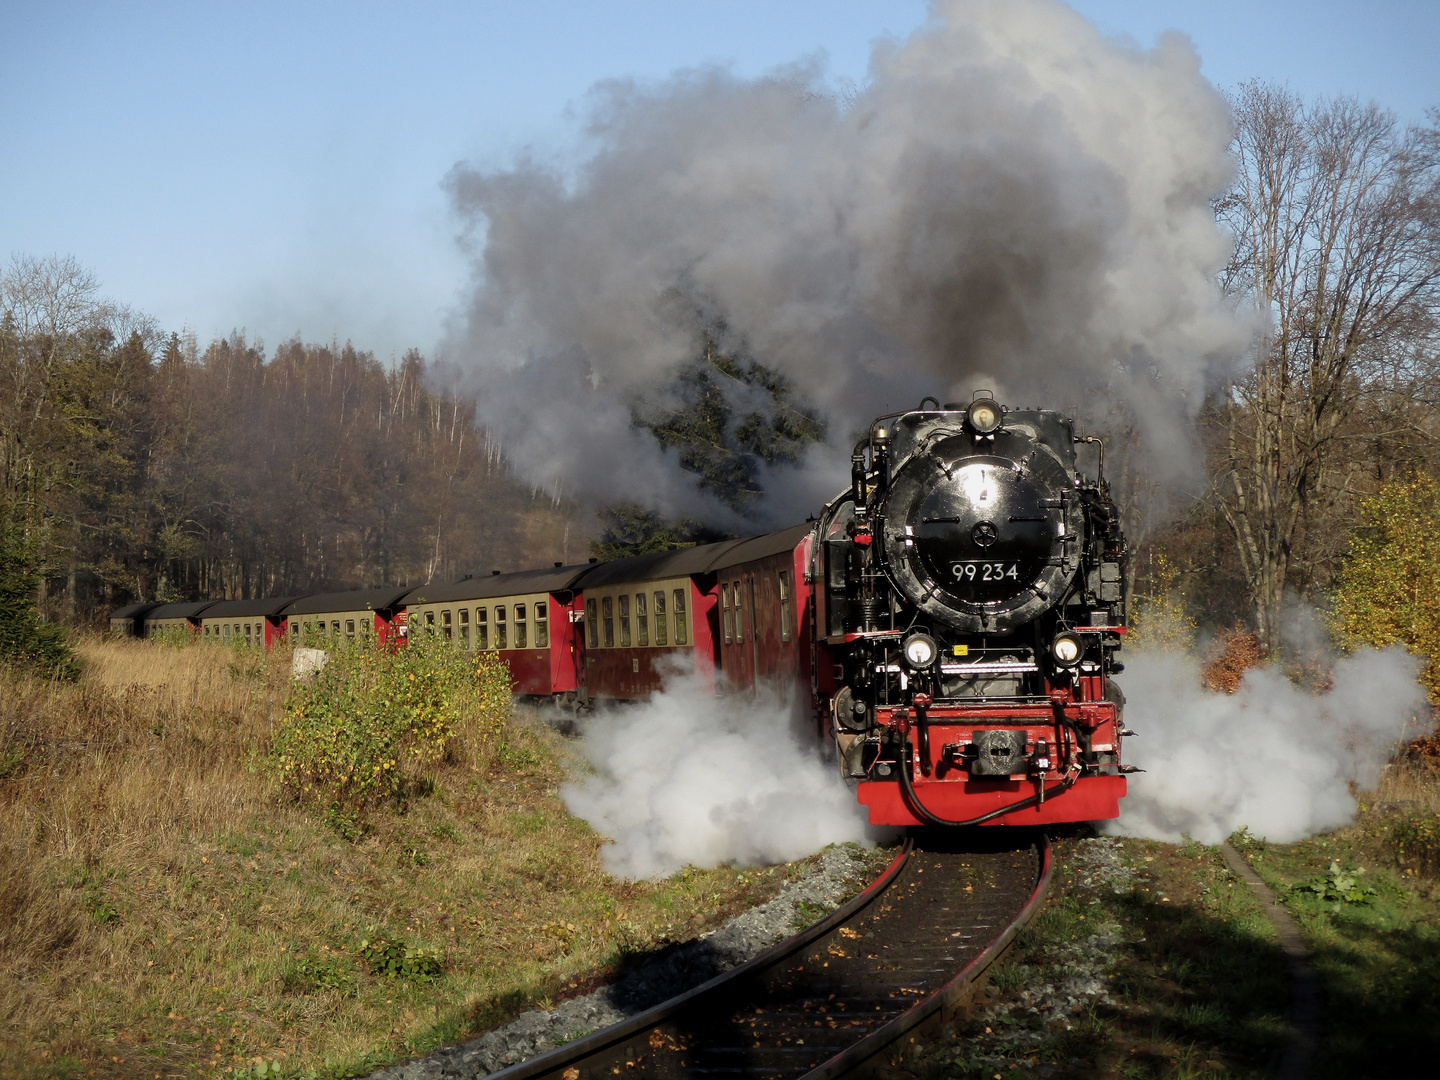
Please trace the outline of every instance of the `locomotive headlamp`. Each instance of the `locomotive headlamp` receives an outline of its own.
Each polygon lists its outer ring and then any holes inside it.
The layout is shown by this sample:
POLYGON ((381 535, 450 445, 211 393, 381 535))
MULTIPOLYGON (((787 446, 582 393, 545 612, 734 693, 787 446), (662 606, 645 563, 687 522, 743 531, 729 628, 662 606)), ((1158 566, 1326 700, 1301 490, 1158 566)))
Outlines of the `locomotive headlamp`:
POLYGON ((906 660, 912 668, 919 669, 927 668, 933 664, 938 653, 937 646, 933 638, 923 633, 916 633, 907 638, 903 644, 903 652, 906 660))
POLYGON ((972 402, 966 410, 966 423, 976 434, 983 435, 991 434, 1000 427, 1003 414, 1000 406, 992 399, 983 398, 972 402))
POLYGON ((1066 632, 1056 636, 1052 643, 1051 649, 1052 655, 1057 664, 1063 667, 1071 667, 1078 663, 1083 652, 1083 648, 1079 636, 1066 632))

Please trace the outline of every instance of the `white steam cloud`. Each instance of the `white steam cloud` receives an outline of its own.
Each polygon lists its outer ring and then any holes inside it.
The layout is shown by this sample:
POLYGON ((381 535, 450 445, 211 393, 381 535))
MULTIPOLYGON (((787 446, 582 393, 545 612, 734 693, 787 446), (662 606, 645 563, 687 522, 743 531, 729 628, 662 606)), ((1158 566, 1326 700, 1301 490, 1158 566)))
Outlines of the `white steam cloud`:
POLYGON ((447 350, 466 373, 484 423, 501 436, 511 460, 530 482, 645 503, 660 511, 724 518, 631 415, 637 397, 654 397, 698 351, 700 329, 724 321, 726 341, 779 372, 827 416, 835 446, 783 478, 769 477, 773 516, 789 520, 844 485, 843 460, 856 431, 881 411, 914 406, 925 393, 953 401, 984 385, 1011 403, 1072 407, 1090 424, 1133 416, 1149 440, 1149 466, 1160 480, 1194 467, 1187 417, 1198 409, 1210 369, 1236 355, 1249 335, 1218 297, 1214 278, 1230 251, 1209 204, 1230 177, 1228 113, 1187 39, 1169 34, 1148 50, 1105 38, 1080 15, 1053 0, 945 0, 907 41, 876 46, 867 85, 852 97, 832 92, 817 61, 748 81, 716 68, 683 72, 660 84, 608 83, 593 90, 587 133, 592 152, 570 179, 534 161, 500 172, 457 166, 450 179, 454 205, 477 243, 476 290, 447 350))
POLYGON ((791 706, 771 696, 716 696, 690 676, 676 674, 646 703, 600 710, 584 723, 582 748, 597 772, 561 788, 566 807, 613 841, 601 851, 605 868, 616 876, 637 879, 670 874, 686 866, 761 865, 798 859, 833 843, 871 842, 865 813, 832 764, 825 761, 813 739, 799 732, 791 706))
POLYGON ((1424 691, 1416 679, 1419 661, 1398 645, 1382 650, 1363 649, 1333 663, 1333 689, 1320 696, 1298 688, 1276 669, 1252 669, 1233 696, 1201 688, 1199 663, 1193 656, 1165 653, 1127 655, 1122 683, 1127 697, 1125 720, 1140 736, 1126 742, 1126 760, 1148 771, 1132 775, 1120 817, 1110 831, 1176 842, 1187 836, 1208 844, 1218 843, 1241 826, 1274 842, 1288 843, 1351 823, 1357 810, 1348 783, 1373 789, 1397 741, 1429 733, 1416 727, 1416 718, 1428 716, 1424 691))

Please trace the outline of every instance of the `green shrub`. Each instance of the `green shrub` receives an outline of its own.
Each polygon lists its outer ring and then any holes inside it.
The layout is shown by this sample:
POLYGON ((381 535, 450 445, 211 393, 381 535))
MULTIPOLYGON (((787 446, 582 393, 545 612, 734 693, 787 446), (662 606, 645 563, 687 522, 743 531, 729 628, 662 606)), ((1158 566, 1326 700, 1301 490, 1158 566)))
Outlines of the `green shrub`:
POLYGON ((450 643, 421 635, 397 651, 385 651, 363 643, 336 649, 312 682, 297 684, 286 701, 268 756, 280 784, 303 797, 331 804, 332 814, 342 807, 361 806, 402 794, 425 779, 425 773, 443 759, 458 733, 467 729, 485 740, 499 735, 511 704, 508 666, 493 653, 468 654, 450 643))
POLYGON ((1290 887, 1290 894, 1308 894, 1324 902, 1373 903, 1376 895, 1376 889, 1359 884, 1359 876, 1365 872, 1359 868, 1343 868, 1338 861, 1332 861, 1327 874, 1314 876, 1307 881, 1290 887))
POLYGON ((1401 866, 1419 873, 1433 874, 1440 873, 1440 814, 1412 811, 1400 816, 1389 825, 1387 839, 1397 861, 1401 866))
POLYGON ((352 968, 339 957, 332 954, 322 954, 311 951, 304 956, 296 959, 287 966, 282 975, 282 984, 287 993, 306 994, 322 991, 335 991, 347 996, 353 994, 356 989, 356 981, 352 968))
POLYGON ((418 983, 433 983, 442 973, 442 965, 437 955, 429 950, 406 947, 403 943, 383 935, 373 935, 360 942, 359 954, 369 965, 373 973, 378 976, 403 979, 418 983))

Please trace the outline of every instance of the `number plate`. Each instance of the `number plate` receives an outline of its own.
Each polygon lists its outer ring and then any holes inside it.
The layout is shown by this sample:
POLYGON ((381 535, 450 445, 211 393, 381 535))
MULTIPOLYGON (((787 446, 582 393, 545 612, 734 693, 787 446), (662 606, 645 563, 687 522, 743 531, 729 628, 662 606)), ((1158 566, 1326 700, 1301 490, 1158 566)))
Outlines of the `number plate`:
POLYGON ((1019 563, 1007 562, 972 560, 951 562, 951 574, 957 582, 970 583, 1019 581, 1019 563))

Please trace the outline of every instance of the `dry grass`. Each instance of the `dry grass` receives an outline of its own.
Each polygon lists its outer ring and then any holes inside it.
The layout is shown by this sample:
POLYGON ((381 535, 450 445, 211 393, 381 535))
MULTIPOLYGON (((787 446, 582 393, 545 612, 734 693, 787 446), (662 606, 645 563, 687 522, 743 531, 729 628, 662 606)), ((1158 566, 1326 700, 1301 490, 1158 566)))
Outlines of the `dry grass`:
POLYGON ((666 882, 617 883, 599 868, 600 837, 566 814, 555 793, 568 750, 543 724, 513 718, 498 740, 464 739, 436 777, 433 795, 380 811, 364 822, 304 811, 280 797, 259 762, 287 687, 286 656, 267 658, 218 646, 160 647, 148 642, 82 642, 87 669, 79 684, 51 684, 0 669, 0 1074, 20 1076, 215 1076, 276 1060, 286 1074, 338 1075, 481 1031, 519 1008, 592 984, 617 954, 711 925, 777 887, 785 872, 690 871, 666 882), (357 954, 361 939, 378 933, 441 956, 446 972, 431 984, 376 978, 357 954))
POLYGON ((1362 802, 1369 805, 1386 805, 1392 807, 1402 807, 1429 814, 1440 814, 1440 770, 1422 760, 1404 759, 1386 768, 1375 792, 1362 796, 1362 802))

